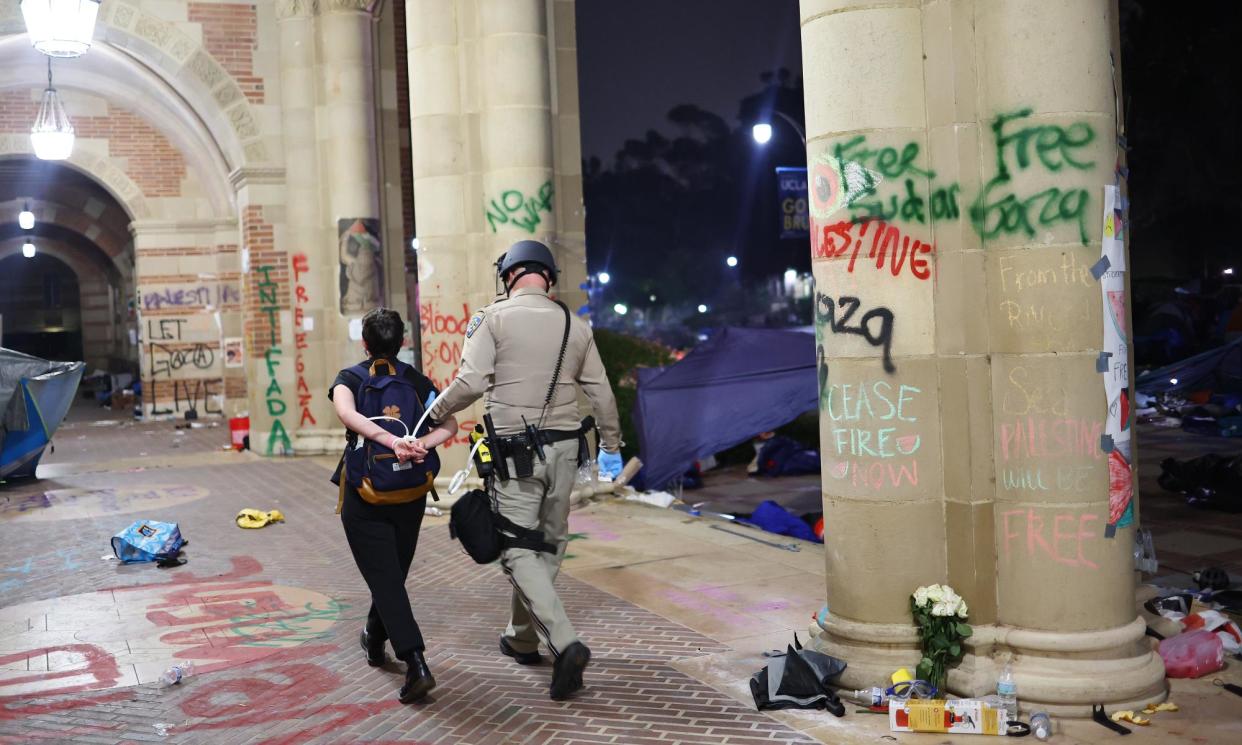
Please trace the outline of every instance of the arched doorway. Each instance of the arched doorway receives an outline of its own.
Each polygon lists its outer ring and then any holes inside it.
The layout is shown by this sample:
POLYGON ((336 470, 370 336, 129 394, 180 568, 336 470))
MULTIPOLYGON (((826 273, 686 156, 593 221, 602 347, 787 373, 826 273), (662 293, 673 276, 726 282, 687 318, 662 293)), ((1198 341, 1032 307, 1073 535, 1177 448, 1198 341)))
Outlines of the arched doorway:
POLYGON ((86 362, 91 370, 137 373, 138 353, 127 331, 134 317, 134 309, 125 299, 133 296, 133 239, 129 232, 131 216, 106 188, 72 167, 37 160, 29 156, 0 158, 0 291, 4 345, 39 357, 86 362), (33 228, 22 228, 17 217, 25 209, 34 215, 33 228), (35 255, 27 258, 21 249, 28 242, 35 247, 35 255))
POLYGON ((61 361, 77 361, 83 358, 82 333, 82 314, 77 276, 68 264, 46 253, 37 253, 29 257, 19 254, 12 254, 0 260, 0 327, 4 347, 42 358, 61 361))

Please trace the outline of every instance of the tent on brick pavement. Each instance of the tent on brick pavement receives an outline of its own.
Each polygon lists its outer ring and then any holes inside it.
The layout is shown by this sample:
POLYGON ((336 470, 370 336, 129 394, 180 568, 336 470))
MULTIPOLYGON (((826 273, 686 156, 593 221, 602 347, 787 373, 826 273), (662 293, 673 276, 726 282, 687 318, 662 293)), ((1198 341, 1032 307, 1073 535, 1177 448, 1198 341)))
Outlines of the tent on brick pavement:
POLYGON ((0 478, 33 477, 40 457, 71 405, 85 366, 83 362, 53 362, 0 347, 0 478))

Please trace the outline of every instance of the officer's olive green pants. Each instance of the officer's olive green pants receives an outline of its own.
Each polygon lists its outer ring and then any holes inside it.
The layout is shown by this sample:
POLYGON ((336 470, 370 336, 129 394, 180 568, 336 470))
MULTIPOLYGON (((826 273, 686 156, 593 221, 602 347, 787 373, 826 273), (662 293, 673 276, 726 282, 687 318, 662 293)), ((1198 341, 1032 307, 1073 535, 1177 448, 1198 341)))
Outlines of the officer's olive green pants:
MULTIPOLYGON (((558 547, 555 555, 519 548, 508 548, 501 556, 501 565, 514 587, 510 624, 504 634, 511 646, 519 652, 535 652, 541 637, 556 656, 578 638, 553 587, 564 555, 568 538, 568 520, 571 493, 576 480, 578 444, 575 439, 544 446, 546 464, 535 458, 533 476, 526 478, 514 478, 496 483, 496 502, 499 513, 521 526, 542 531, 546 541, 558 547)), ((508 460, 512 476, 513 462, 508 460)))

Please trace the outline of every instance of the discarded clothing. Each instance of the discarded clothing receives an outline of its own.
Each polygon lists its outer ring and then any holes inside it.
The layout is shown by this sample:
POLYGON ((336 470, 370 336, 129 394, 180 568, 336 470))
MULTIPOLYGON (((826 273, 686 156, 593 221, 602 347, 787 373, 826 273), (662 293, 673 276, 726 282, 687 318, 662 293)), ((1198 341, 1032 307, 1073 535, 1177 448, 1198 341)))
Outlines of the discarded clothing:
POLYGON ((275 522, 283 522, 284 518, 283 513, 276 509, 266 512, 253 509, 243 509, 236 515, 235 520, 238 527, 250 529, 256 529, 264 527, 269 524, 275 522))
POLYGON ((777 535, 784 535, 814 542, 823 542, 822 536, 817 536, 813 528, 802 519, 794 515, 772 500, 765 500, 755 510, 749 518, 738 522, 750 524, 777 535))
POLYGON ((1185 494, 1189 505, 1233 512, 1242 511, 1242 457, 1225 457, 1214 453, 1181 462, 1170 457, 1161 462, 1162 472, 1158 480, 1159 485, 1167 491, 1185 494))
POLYGON ((845 707, 830 685, 830 681, 840 675, 846 667, 845 662, 825 654, 809 650, 802 649, 795 634, 794 645, 788 646, 784 654, 771 657, 769 664, 751 677, 749 685, 757 710, 770 710, 790 708, 811 709, 825 709, 839 717, 844 715, 845 707))
POLYGON ((144 520, 138 520, 110 539, 112 547, 118 559, 126 563, 149 562, 153 561, 170 562, 176 559, 182 548, 187 542, 182 536, 178 524, 144 520))
POLYGON ((816 474, 820 474, 820 460, 819 453, 788 437, 776 436, 768 440, 761 448, 758 455, 758 474, 766 476, 782 476, 816 474))

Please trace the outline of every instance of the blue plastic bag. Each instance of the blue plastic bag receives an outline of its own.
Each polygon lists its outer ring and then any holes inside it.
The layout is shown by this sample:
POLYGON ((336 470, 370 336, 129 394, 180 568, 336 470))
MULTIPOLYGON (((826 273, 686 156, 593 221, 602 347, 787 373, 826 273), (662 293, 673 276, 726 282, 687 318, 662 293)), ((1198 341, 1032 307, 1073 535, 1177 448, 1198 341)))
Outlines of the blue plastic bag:
POLYGON ((138 520, 110 539, 116 557, 125 563, 148 562, 175 558, 185 543, 177 524, 145 520, 138 520))

